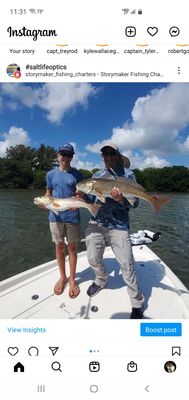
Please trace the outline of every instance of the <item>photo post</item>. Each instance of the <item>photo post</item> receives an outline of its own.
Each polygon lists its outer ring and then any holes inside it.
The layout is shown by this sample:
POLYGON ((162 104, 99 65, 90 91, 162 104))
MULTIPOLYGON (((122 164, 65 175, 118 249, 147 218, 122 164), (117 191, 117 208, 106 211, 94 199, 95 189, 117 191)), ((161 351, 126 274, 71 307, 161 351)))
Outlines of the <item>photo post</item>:
POLYGON ((77 394, 84 399, 103 399, 115 395, 123 397, 131 393, 144 399, 149 392, 154 400, 169 393, 173 400, 179 396, 179 385, 183 386, 183 393, 187 393, 187 381, 186 370, 189 354, 187 339, 189 332, 189 222, 189 95, 187 6, 179 10, 165 6, 128 2, 128 7, 124 4, 97 1, 95 5, 83 0, 78 3, 48 4, 43 2, 27 5, 20 1, 18 6, 3 5, 1 47, 0 94, 1 129, 0 134, 0 330, 2 339, 1 354, 5 363, 0 368, 4 380, 3 393, 6 393, 8 380, 12 383, 8 390, 8 400, 12 398, 13 393, 20 393, 21 398, 36 399, 42 394, 49 400, 62 389, 63 381, 65 393, 72 400, 77 394), (19 375, 25 375, 26 383, 19 389, 19 375), (154 372, 149 366, 154 357, 154 372), (171 375, 176 378, 170 383, 171 375))

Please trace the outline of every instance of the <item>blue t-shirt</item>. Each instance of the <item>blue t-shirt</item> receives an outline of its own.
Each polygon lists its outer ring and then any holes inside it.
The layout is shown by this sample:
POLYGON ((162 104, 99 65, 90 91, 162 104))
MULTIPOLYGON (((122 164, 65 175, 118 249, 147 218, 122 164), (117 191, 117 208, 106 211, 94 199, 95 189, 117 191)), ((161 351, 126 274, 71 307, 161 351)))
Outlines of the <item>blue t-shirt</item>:
MULTIPOLYGON (((75 196, 76 192, 76 185, 79 181, 83 180, 83 176, 81 172, 72 167, 69 171, 62 171, 57 167, 47 173, 46 177, 47 189, 52 190, 52 197, 57 198, 67 198, 75 196)), ((59 222, 76 223, 80 223, 80 218, 79 209, 73 211, 67 210, 60 212, 58 216, 50 210, 49 219, 52 222, 59 222)))

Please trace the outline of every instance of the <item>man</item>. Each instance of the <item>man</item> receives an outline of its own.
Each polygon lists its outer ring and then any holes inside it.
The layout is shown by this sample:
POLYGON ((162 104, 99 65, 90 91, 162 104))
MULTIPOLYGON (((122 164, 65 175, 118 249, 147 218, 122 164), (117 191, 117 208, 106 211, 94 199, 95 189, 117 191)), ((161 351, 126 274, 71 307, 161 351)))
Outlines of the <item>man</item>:
MULTIPOLYGON (((77 243, 80 242, 80 219, 79 210, 73 210, 61 211, 58 216, 51 211, 49 215, 50 227, 53 242, 55 243, 56 256, 60 272, 60 278, 54 287, 54 292, 58 295, 62 294, 68 281, 66 274, 65 268, 64 239, 66 238, 68 244, 68 248, 70 269, 70 276, 69 281, 70 285, 69 292, 69 296, 73 298, 77 297, 80 291, 78 286, 75 281, 75 277, 77 258, 77 243)), ((47 185, 46 196, 50 196, 58 198, 66 198, 75 196, 76 190, 76 184, 83 179, 82 174, 74 168, 72 168, 70 164, 74 154, 74 149, 72 145, 68 143, 60 147, 57 156, 59 167, 48 172, 46 178, 47 185)))
MULTIPOLYGON (((111 246, 116 258, 119 262, 123 278, 128 287, 128 292, 132 306, 131 319, 139 319, 143 317, 142 308, 144 297, 138 287, 136 275, 134 268, 134 263, 131 244, 129 236, 129 208, 138 206, 138 198, 133 198, 128 201, 116 187, 116 180, 115 185, 110 193, 111 197, 107 197, 105 202, 95 218, 92 217, 86 231, 86 241, 88 260, 95 274, 95 280, 89 287, 87 291, 88 296, 92 297, 105 287, 108 278, 103 261, 103 255, 105 248, 105 243, 108 242, 111 246)), ((106 167, 94 174, 93 177, 100 178, 107 177, 108 172, 112 175, 112 179, 116 176, 125 177, 132 180, 136 180, 134 174, 129 168, 130 162, 128 158, 120 154, 119 149, 113 142, 106 142, 101 149, 101 155, 106 167)))

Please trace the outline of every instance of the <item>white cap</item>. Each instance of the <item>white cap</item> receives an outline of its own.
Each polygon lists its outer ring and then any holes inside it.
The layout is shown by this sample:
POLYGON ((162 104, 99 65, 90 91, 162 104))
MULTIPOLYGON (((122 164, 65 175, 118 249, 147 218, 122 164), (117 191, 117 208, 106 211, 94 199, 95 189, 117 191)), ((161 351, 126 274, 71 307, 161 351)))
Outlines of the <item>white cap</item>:
POLYGON ((120 154, 124 164, 124 167, 129 168, 130 166, 130 160, 125 156, 120 153, 118 146, 114 143, 110 141, 108 141, 104 143, 102 149, 101 147, 100 151, 104 151, 102 150, 106 147, 109 147, 115 150, 120 154))

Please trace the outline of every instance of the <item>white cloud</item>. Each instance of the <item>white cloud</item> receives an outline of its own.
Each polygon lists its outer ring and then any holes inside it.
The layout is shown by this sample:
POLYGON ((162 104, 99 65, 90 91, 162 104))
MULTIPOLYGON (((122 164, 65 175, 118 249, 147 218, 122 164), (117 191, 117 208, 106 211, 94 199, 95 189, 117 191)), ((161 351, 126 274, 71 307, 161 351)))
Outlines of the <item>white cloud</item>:
POLYGON ((86 152, 80 152, 77 147, 77 145, 75 142, 71 142, 72 146, 74 147, 75 153, 75 154, 72 161, 72 166, 78 169, 83 169, 92 170, 95 168, 100 168, 100 164, 91 162, 86 160, 87 154, 86 152))
POLYGON ((167 154, 178 150, 179 134, 189 123, 189 84, 177 84, 173 83, 161 89, 152 91, 150 95, 137 100, 132 111, 132 120, 131 124, 126 123, 122 128, 114 128, 111 139, 120 145, 123 150, 138 148, 142 150, 148 150, 152 154, 155 152, 161 154, 167 154))
POLYGON ((104 145, 108 139, 107 140, 99 141, 93 144, 88 144, 85 146, 86 150, 87 150, 93 153, 99 153, 101 148, 103 147, 103 143, 104 145))
POLYGON ((132 169, 134 169, 136 168, 141 170, 150 167, 161 168, 167 166, 169 166, 169 164, 166 159, 158 157, 155 155, 147 156, 149 155, 145 153, 147 152, 141 153, 141 154, 137 152, 127 151, 128 152, 124 152, 124 155, 128 157, 130 160, 132 169))
POLYGON ((89 97, 95 94, 96 90, 91 84, 87 83, 46 83, 42 85, 35 87, 24 84, 19 84, 19 91, 17 85, 5 83, 1 85, 1 90, 2 94, 6 95, 6 103, 7 101, 7 97, 12 101, 16 102, 29 108, 37 107, 45 111, 48 119, 51 123, 60 124, 63 119, 65 114, 69 111, 73 111, 77 106, 81 106, 86 107, 88 103, 89 97))
MULTIPOLYGON (((164 157, 168 154, 189 152, 189 136, 183 140, 182 135, 182 130, 186 128, 189 123, 189 83, 176 84, 172 83, 162 88, 151 91, 147 96, 138 98, 134 106, 131 114, 132 118, 131 122, 126 121, 121 127, 114 127, 112 130, 112 135, 105 140, 111 140, 119 146, 121 152, 127 156, 129 152, 134 165, 138 164, 148 166, 164 166, 169 164, 164 157), (137 159, 134 154, 138 148, 141 155, 137 159)), ((86 149, 97 154, 104 143, 104 141, 86 145, 86 149)))
POLYGON ((30 145, 30 139, 28 133, 22 128, 15 127, 11 127, 7 133, 4 133, 0 135, 0 136, 5 139, 2 141, 0 141, 0 157, 5 157, 6 153, 6 149, 11 146, 15 146, 19 144, 22 144, 27 146, 30 145))
POLYGON ((185 152, 189 152, 189 135, 184 142, 180 145, 181 151, 185 152))
MULTIPOLYGON (((142 161, 141 159, 138 168, 141 169, 143 169, 149 167, 162 168, 166 166, 169 166, 169 163, 164 159, 159 158, 155 155, 153 156, 152 154, 152 156, 145 158, 143 157, 142 161)), ((137 165, 137 160, 131 165, 135 165, 134 166, 133 168, 137 168, 136 163, 137 165)))
POLYGON ((100 164, 96 163, 95 164, 91 162, 87 161, 82 161, 84 160, 79 159, 76 157, 75 156, 72 162, 72 166, 78 169, 83 169, 90 170, 90 171, 94 169, 95 168, 100 168, 100 164))

